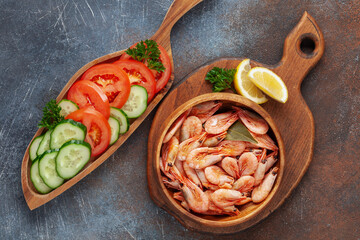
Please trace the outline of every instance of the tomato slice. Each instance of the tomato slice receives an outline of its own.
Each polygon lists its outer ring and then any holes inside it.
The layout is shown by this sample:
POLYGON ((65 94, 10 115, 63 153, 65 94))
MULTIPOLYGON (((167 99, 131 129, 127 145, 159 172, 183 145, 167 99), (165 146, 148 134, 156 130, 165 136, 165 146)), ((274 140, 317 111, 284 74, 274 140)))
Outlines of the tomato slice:
POLYGON ((138 61, 132 60, 119 60, 113 63, 113 64, 117 66, 127 73, 129 77, 131 85, 139 85, 145 87, 148 93, 148 103, 152 100, 155 94, 156 88, 156 84, 155 79, 153 75, 149 69, 142 63, 138 61))
POLYGON ((88 80, 98 85, 108 98, 110 105, 117 108, 121 108, 126 102, 129 96, 130 92, 130 82, 127 74, 115 65, 111 64, 99 64, 92 67, 85 72, 82 76, 81 80, 88 80))
POLYGON ((93 107, 102 114, 107 120, 110 115, 110 107, 109 102, 107 97, 100 87, 94 83, 90 81, 82 80, 84 81, 78 81, 74 83, 68 92, 67 98, 72 101, 76 103, 79 107, 79 108, 83 108, 89 106, 93 107))
POLYGON ((96 156, 104 152, 107 148, 109 146, 111 134, 111 129, 109 124, 106 118, 102 114, 91 107, 85 107, 87 108, 82 108, 76 111, 69 114, 65 119, 72 119, 75 121, 81 122, 83 124, 87 127, 87 134, 85 140, 87 142, 91 145, 92 151, 91 156, 96 156))
MULTIPOLYGON (((170 78, 172 69, 170 58, 166 51, 162 46, 158 45, 158 47, 161 53, 160 54, 160 60, 163 64, 165 68, 165 72, 159 72, 150 69, 153 74, 155 78, 156 84, 156 93, 158 93, 161 89, 165 87, 170 78)), ((125 53, 120 57, 120 60, 127 60, 132 59, 132 57, 125 53)), ((137 43, 130 47, 131 48, 135 47, 137 43)))

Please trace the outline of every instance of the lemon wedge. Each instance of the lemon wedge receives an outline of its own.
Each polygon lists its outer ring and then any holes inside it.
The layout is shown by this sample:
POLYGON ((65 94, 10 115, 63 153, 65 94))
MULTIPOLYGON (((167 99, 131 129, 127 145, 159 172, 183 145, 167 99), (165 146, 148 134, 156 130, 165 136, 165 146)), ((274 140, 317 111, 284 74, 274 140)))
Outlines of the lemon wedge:
POLYGON ((251 68, 250 63, 250 59, 245 59, 238 65, 234 80, 234 85, 237 92, 238 93, 251 100, 258 104, 260 104, 264 103, 268 100, 264 94, 259 90, 247 76, 247 75, 251 68))
POLYGON ((266 94, 276 100, 280 102, 284 103, 287 101, 288 97, 288 91, 285 84, 279 76, 270 70, 266 68, 262 67, 254 67, 256 68, 252 68, 248 73, 247 76, 256 86, 266 94))

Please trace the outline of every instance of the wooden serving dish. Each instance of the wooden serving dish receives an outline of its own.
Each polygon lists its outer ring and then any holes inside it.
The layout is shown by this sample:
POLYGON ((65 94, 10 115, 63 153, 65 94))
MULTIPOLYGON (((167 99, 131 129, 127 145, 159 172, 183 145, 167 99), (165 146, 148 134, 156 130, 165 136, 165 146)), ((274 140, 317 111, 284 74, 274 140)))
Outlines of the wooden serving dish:
POLYGON ((235 94, 226 93, 220 96, 230 100, 236 99, 236 103, 247 105, 266 119, 272 129, 280 147, 280 173, 271 194, 264 202, 257 206, 251 205, 244 207, 242 215, 233 217, 203 217, 188 212, 179 205, 169 194, 162 184, 159 166, 159 151, 163 136, 173 120, 185 109, 193 105, 198 101, 211 100, 212 96, 218 95, 211 92, 211 85, 204 80, 206 73, 214 67, 235 68, 244 58, 220 59, 205 65, 189 75, 182 84, 168 95, 159 108, 153 121, 148 140, 148 163, 147 168, 149 193, 154 202, 175 217, 182 224, 189 229, 198 231, 222 234, 239 232, 259 222, 280 206, 298 184, 305 173, 311 161, 314 143, 314 121, 312 115, 301 94, 300 87, 302 80, 321 58, 324 52, 324 41, 322 33, 315 21, 306 11, 298 24, 285 39, 283 56, 280 63, 270 66, 251 61, 252 67, 259 66, 265 66, 279 75, 287 85, 289 96, 288 101, 284 104, 271 100, 262 105, 263 109, 255 104, 243 99, 235 94), (286 166, 283 165, 286 158, 286 166), (280 134, 284 142, 281 141, 280 134))
MULTIPOLYGON (((174 80, 173 70, 174 68, 170 40, 170 33, 173 26, 183 15, 203 0, 174 0, 167 13, 161 25, 155 34, 149 39, 152 39, 165 48, 171 60, 172 73, 169 81, 165 87, 158 93, 148 106, 145 112, 131 124, 128 132, 121 136, 118 141, 109 148, 101 155, 95 159, 94 159, 79 173, 73 178, 65 182, 63 185, 47 194, 39 194, 35 189, 30 179, 30 173, 31 161, 29 158, 29 145, 24 155, 21 170, 21 178, 23 191, 25 199, 30 209, 32 210, 46 203, 71 187, 95 169, 101 164, 125 142, 149 114, 157 105, 169 90, 174 80)), ((121 50, 98 58, 85 65, 75 73, 59 94, 57 98, 57 102, 66 97, 67 92, 74 82, 78 80, 85 71, 96 64, 114 62, 123 54, 125 50, 121 50)), ((35 134, 32 140, 43 133, 43 129, 39 129, 35 134)))

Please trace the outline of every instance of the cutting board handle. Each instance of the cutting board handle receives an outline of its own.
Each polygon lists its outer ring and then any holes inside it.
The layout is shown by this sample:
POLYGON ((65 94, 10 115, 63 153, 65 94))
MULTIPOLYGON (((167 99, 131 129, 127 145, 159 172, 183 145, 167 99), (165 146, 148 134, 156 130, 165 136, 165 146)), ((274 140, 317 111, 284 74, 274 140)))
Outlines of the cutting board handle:
POLYGON ((300 21, 285 39, 283 57, 274 71, 279 74, 285 82, 287 86, 291 86, 297 88, 300 92, 300 86, 303 79, 306 75, 315 65, 319 61, 323 54, 325 45, 323 35, 319 27, 311 15, 305 11, 300 21))
POLYGON ((174 0, 169 9, 161 25, 157 31, 151 38, 157 41, 157 43, 164 47, 167 51, 170 49, 170 33, 172 28, 177 21, 187 12, 196 5, 201 2, 203 1, 201 0, 174 0))

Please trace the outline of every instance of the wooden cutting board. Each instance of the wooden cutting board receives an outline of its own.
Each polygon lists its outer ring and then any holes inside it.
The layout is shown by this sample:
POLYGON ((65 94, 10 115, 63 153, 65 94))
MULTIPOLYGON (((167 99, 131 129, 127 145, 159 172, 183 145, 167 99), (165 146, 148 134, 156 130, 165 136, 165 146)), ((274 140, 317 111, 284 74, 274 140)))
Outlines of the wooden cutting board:
POLYGON ((269 66, 251 60, 252 67, 263 66, 272 70, 282 78, 288 88, 289 98, 285 104, 270 100, 262 106, 271 116, 278 128, 283 139, 285 147, 285 167, 282 181, 277 191, 267 206, 258 214, 235 225, 222 226, 218 224, 205 224, 179 212, 170 202, 161 188, 161 181, 156 163, 156 147, 164 128, 162 123, 166 122, 171 113, 183 103, 199 95, 211 92, 211 85, 204 80, 206 73, 214 67, 231 68, 236 68, 243 58, 220 59, 205 65, 189 75, 183 83, 168 95, 159 108, 153 121, 148 142, 148 163, 147 167, 149 192, 151 197, 156 204, 167 211, 186 227, 194 230, 221 234, 238 232, 259 222, 280 206, 298 184, 305 173, 312 159, 314 140, 314 122, 313 117, 301 94, 300 88, 302 80, 321 58, 324 52, 324 41, 322 33, 315 21, 306 11, 300 21, 285 39, 283 57, 277 65, 269 66))

